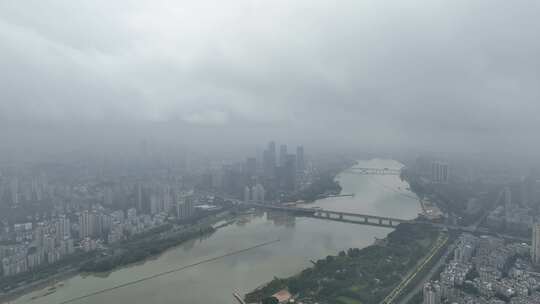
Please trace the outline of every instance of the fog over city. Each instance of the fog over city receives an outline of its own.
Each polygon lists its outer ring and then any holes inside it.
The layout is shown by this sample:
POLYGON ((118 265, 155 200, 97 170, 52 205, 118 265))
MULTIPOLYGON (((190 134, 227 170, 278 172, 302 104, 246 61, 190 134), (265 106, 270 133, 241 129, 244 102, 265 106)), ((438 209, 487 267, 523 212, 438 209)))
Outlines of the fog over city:
POLYGON ((62 152, 80 149, 108 149, 107 142, 117 149, 146 140, 181 142, 182 146, 223 148, 225 142, 244 148, 271 138, 288 141, 299 140, 315 148, 327 147, 398 151, 403 150, 497 154, 503 157, 538 155, 540 148, 535 136, 540 124, 540 89, 538 85, 540 42, 538 36, 540 4, 535 1, 480 0, 476 1, 274 1, 105 1, 97 0, 83 3, 76 1, 0 1, 0 137, 3 154, 35 153, 40 150, 62 152))
POLYGON ((526 0, 115 0, 0 0, 0 303, 17 304, 140 304, 540 304, 540 1, 526 0))

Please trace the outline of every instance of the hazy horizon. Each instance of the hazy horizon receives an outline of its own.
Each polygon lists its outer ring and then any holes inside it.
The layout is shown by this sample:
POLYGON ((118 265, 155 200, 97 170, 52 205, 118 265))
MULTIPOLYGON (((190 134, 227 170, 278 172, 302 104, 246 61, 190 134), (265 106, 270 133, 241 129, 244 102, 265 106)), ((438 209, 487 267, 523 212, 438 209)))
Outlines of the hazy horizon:
POLYGON ((101 152, 136 146, 143 140, 195 150, 222 149, 226 152, 238 151, 271 140, 303 144, 313 149, 399 153, 409 151, 480 155, 488 157, 532 161, 540 151, 535 132, 540 126, 540 88, 538 84, 540 43, 537 38, 539 4, 534 2, 482 1, 412 1, 391 3, 376 1, 277 1, 267 2, 242 0, 226 2, 206 0, 195 3, 162 0, 150 3, 134 0, 115 3, 100 1, 82 3, 67 1, 0 2, 0 129, 1 154, 22 157, 27 154, 56 154, 83 150, 101 152))

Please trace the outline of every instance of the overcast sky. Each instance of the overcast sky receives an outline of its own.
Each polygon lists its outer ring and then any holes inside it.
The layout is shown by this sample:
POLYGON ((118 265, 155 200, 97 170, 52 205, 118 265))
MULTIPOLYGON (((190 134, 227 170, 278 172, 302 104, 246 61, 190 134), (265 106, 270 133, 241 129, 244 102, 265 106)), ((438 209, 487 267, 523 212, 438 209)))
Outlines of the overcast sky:
POLYGON ((258 131, 261 139, 305 136, 305 141, 367 143, 395 148, 404 143, 433 150, 525 150, 539 154, 540 103, 540 2, 532 0, 419 0, 397 1, 363 0, 259 0, 199 0, 195 1, 163 0, 86 1, 0 0, 0 120, 6 134, 18 134, 69 133, 69 129, 114 128, 128 132, 134 126, 159 126, 156 130, 179 127, 203 131, 207 139, 225 132, 229 138, 241 130, 258 131))

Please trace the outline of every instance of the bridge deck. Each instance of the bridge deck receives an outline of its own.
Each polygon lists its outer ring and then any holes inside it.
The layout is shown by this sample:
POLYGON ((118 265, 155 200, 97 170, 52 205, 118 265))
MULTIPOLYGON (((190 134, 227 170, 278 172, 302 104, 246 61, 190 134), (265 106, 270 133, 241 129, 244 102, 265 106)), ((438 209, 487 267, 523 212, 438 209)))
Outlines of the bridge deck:
POLYGON ((378 220, 390 221, 399 223, 412 222, 412 220, 409 220, 397 218, 363 214, 354 213, 346 212, 336 211, 321 209, 301 208, 297 207, 290 207, 276 206, 260 204, 252 204, 258 207, 276 210, 295 212, 308 213, 313 214, 317 213, 324 214, 330 214, 342 216, 346 216, 364 218, 378 220))

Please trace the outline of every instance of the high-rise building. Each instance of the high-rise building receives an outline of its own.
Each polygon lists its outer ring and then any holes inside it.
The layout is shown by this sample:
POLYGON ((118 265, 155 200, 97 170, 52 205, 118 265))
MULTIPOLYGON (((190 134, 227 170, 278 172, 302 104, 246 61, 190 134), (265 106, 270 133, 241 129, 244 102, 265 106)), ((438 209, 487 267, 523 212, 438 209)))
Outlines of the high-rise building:
POLYGON ((540 181, 536 174, 531 174, 522 180, 521 185, 521 197, 522 205, 531 207, 540 203, 540 181))
POLYGON ((87 209, 80 214, 79 219, 79 225, 80 233, 79 237, 82 239, 93 235, 94 227, 94 214, 90 212, 87 209))
POLYGON ((274 141, 270 141, 268 145, 268 151, 269 149, 272 165, 276 166, 276 145, 274 141))
POLYGON ((532 227, 532 241, 531 252, 532 262, 536 265, 540 265, 540 224, 539 222, 535 222, 532 227))
POLYGON ((256 158, 252 157, 248 157, 250 158, 247 158, 245 166, 245 173, 247 178, 250 178, 256 176, 257 170, 257 165, 256 158))
POLYGON ((218 191, 222 191, 223 190, 224 180, 223 182, 224 177, 224 173, 223 169, 214 169, 211 174, 212 178, 211 176, 212 189, 213 188, 218 191))
POLYGON ((108 206, 112 206, 113 202, 113 191, 112 187, 109 186, 105 188, 104 193, 104 205, 108 206))
POLYGON ((276 157, 276 151, 275 142, 272 141, 268 144, 268 148, 263 152, 263 169, 265 177, 269 178, 273 178, 275 177, 276 157))
POLYGON ((504 204, 506 212, 509 212, 512 206, 513 201, 512 200, 512 193, 510 187, 505 187, 504 192, 504 204))
POLYGON ((141 213, 143 210, 143 192, 141 183, 138 183, 137 186, 137 206, 136 204, 137 210, 139 210, 141 213))
POLYGON ((287 145, 283 144, 280 145, 279 158, 279 165, 282 166, 285 164, 287 152, 287 145))
POLYGON ((282 173, 281 180, 281 184, 282 188, 286 191, 291 191, 295 189, 296 183, 296 171, 297 173, 296 164, 296 155, 292 154, 287 154, 285 163, 284 164, 282 168, 281 175, 282 173))
POLYGON ((249 186, 246 186, 244 190, 244 202, 250 202, 251 200, 251 190, 249 186))
POLYGON ((448 164, 438 161, 434 161, 431 165, 431 178, 433 182, 438 183, 446 183, 448 182, 449 172, 449 168, 448 164))
POLYGON ((61 216, 55 224, 55 228, 56 236, 57 240, 62 240, 67 237, 68 239, 71 235, 71 226, 69 218, 64 217, 66 216, 61 216))
POLYGON ((441 288, 438 282, 428 282, 424 284, 423 291, 423 304, 440 304, 442 295, 441 294, 441 288))
POLYGON ((259 183, 256 184, 256 185, 252 187, 251 191, 252 197, 251 196, 252 201, 256 202, 257 203, 264 203, 265 199, 265 190, 263 186, 259 183))
POLYGON ((305 161, 304 150, 303 146, 298 146, 296 152, 296 163, 297 169, 299 172, 303 172, 304 171, 306 166, 305 161))
POLYGON ((185 219, 191 217, 193 214, 194 209, 193 206, 193 202, 191 198, 186 198, 181 201, 178 202, 176 207, 177 209, 177 218, 180 219, 185 219))
POLYGON ((158 213, 161 212, 160 207, 160 203, 158 195, 154 194, 153 193, 150 197, 150 214, 153 215, 158 213))
POLYGON ((19 183, 17 178, 13 178, 10 185, 11 195, 12 206, 18 206, 19 204, 19 183))

